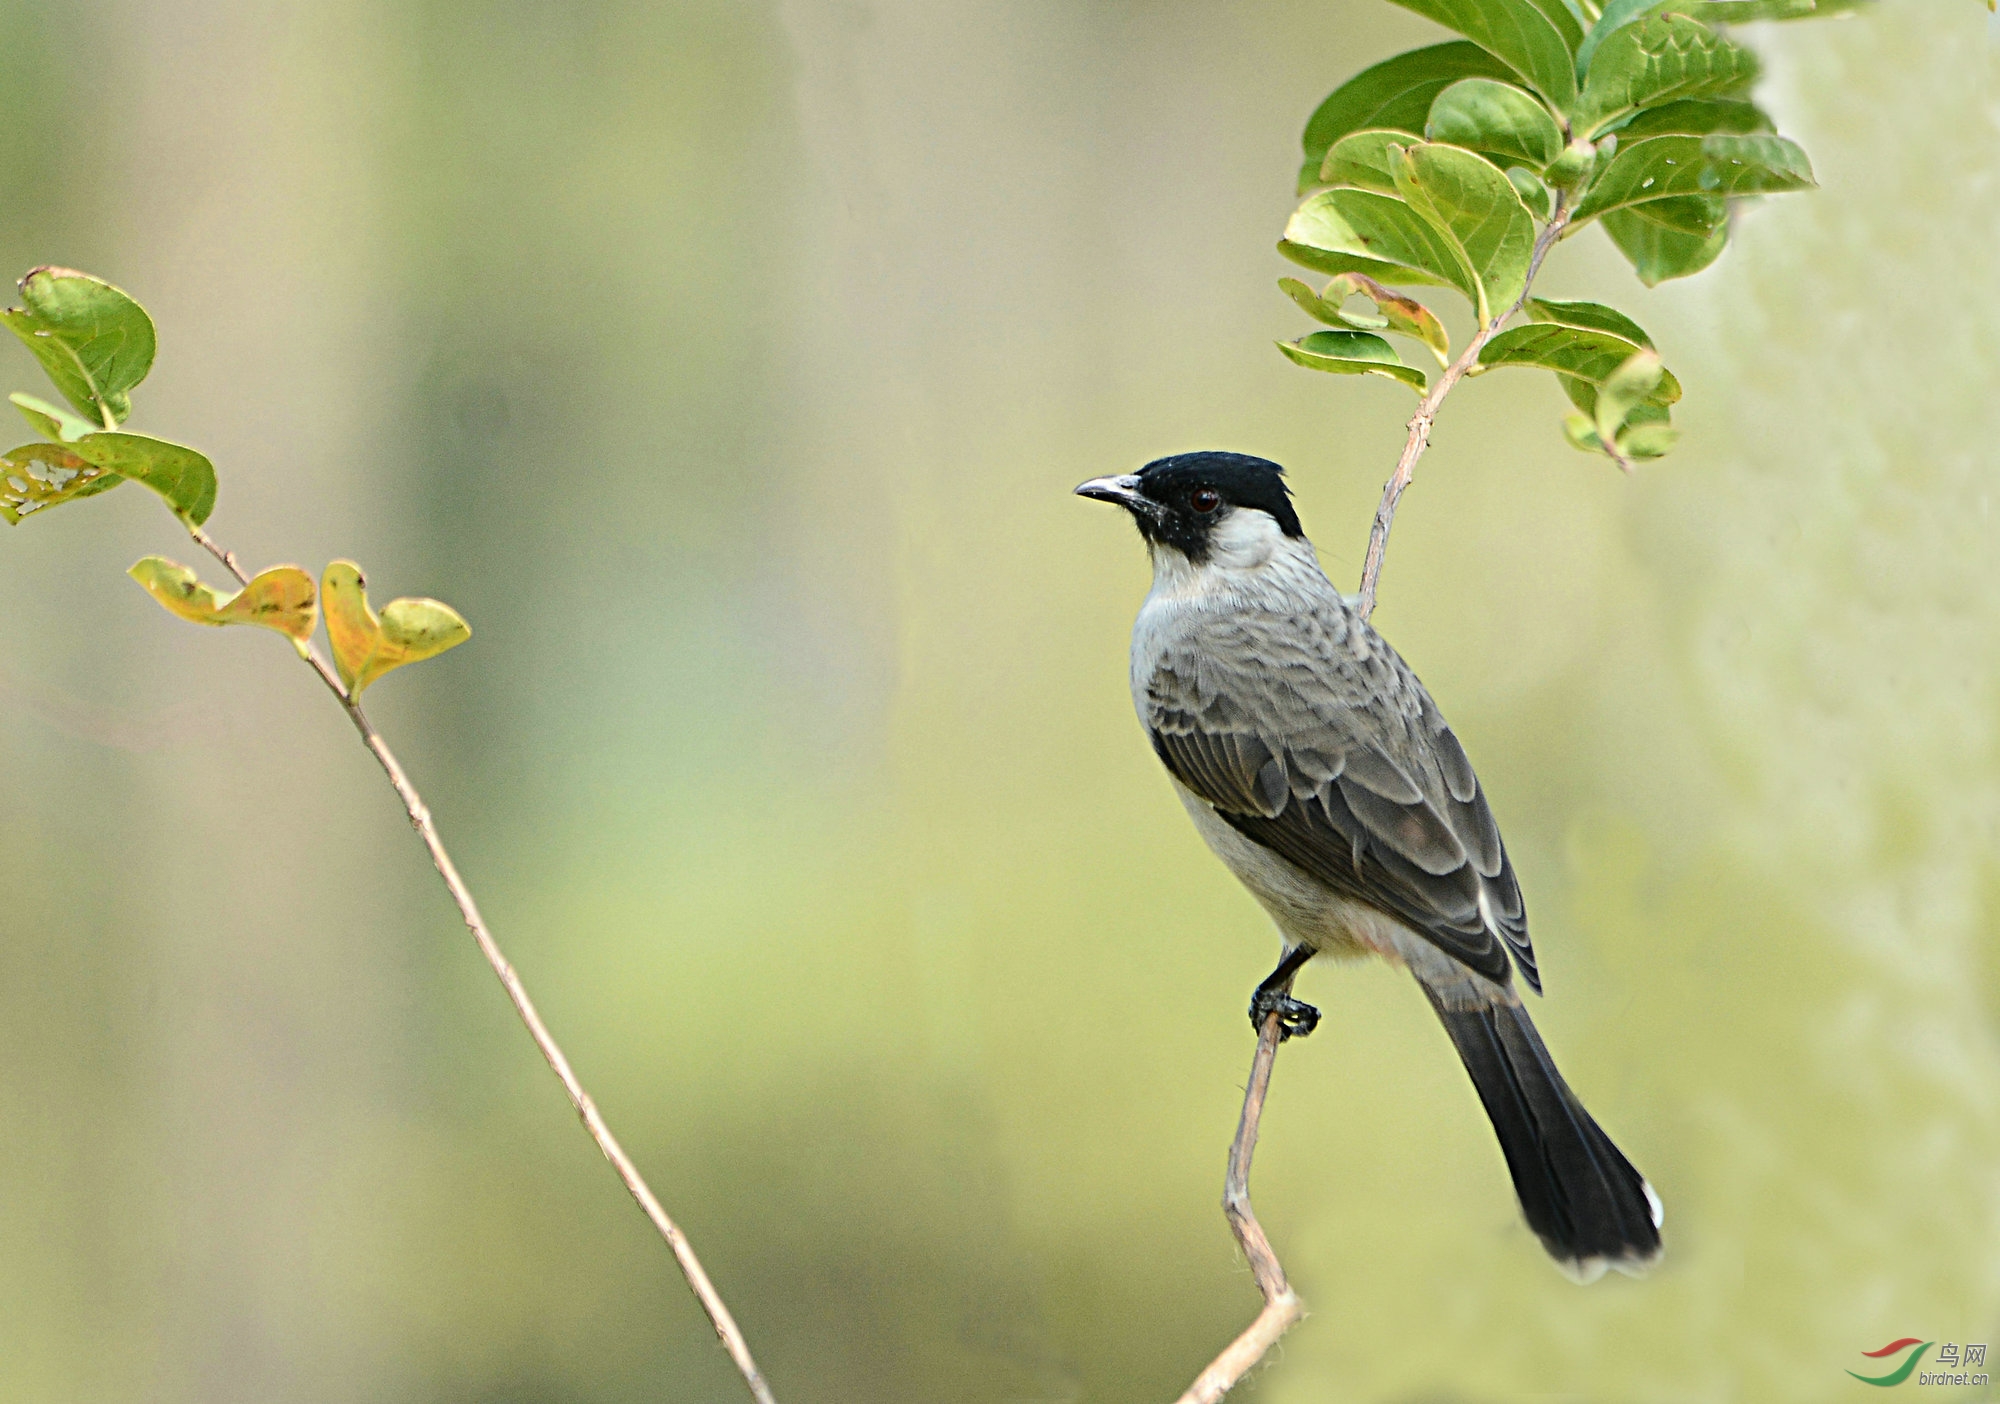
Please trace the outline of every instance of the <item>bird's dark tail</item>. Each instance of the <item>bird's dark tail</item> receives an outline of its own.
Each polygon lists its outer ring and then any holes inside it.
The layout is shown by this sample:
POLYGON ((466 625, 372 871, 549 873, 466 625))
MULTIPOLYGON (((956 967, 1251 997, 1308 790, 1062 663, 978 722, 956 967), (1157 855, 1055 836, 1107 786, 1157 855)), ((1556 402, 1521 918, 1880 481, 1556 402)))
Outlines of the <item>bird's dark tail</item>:
POLYGON ((1582 1282, 1594 1281, 1608 1267, 1636 1275, 1651 1266, 1661 1254, 1661 1203, 1648 1184, 1589 1115, 1561 1077, 1525 1010, 1515 1003, 1468 1010, 1449 1008, 1427 988, 1431 1001, 1459 1053, 1497 1133, 1526 1220, 1563 1272, 1582 1282))

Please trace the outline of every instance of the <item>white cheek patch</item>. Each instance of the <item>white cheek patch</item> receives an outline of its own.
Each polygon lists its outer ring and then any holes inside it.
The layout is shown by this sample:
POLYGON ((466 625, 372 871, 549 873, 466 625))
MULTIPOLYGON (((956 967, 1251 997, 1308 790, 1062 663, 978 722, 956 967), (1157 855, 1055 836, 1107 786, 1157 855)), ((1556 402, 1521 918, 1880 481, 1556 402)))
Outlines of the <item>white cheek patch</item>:
POLYGON ((1238 507, 1217 523, 1210 536, 1210 559, 1216 565, 1231 569, 1253 569, 1268 562, 1286 539, 1280 526, 1270 514, 1259 509, 1238 507))

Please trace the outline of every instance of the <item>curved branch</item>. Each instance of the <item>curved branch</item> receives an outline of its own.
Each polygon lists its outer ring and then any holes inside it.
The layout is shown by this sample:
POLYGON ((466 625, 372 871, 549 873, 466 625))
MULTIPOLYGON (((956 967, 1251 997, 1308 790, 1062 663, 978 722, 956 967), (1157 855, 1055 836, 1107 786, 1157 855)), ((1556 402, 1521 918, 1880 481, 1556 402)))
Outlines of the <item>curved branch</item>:
POLYGON ((1281 1014, 1272 1012, 1261 1027, 1236 1135, 1231 1147, 1223 1203, 1224 1213, 1266 1304, 1255 1320, 1202 1371, 1175 1404, 1216 1404, 1306 1312, 1303 1303, 1292 1289, 1251 1205, 1248 1184, 1263 1108, 1281 1036, 1281 1014))
MULTIPOLYGON (((385 772, 479 950, 502 985, 532 1040, 563 1086, 585 1128, 637 1204, 672 1251, 683 1274, 757 1404, 775 1404, 774 1397, 750 1353, 747 1342, 681 1229, 669 1216, 607 1124, 540 1015, 521 980, 491 934, 441 838, 426 804, 389 747, 316 647, 308 644, 301 655, 343 708, 367 748, 385 772)), ((191 536, 244 586, 250 581, 233 553, 222 549, 200 526, 188 525, 191 536)))
POLYGON ((1482 348, 1525 303, 1545 255, 1567 228, 1569 214, 1560 195, 1551 217, 1534 244, 1522 292, 1515 302, 1478 330, 1459 357, 1449 365, 1426 394, 1408 425, 1408 437, 1393 474, 1386 484, 1373 521, 1363 569, 1357 612, 1365 620, 1372 614, 1389 535, 1400 499, 1413 477, 1417 461, 1427 449, 1435 416, 1445 396, 1473 367, 1482 348))

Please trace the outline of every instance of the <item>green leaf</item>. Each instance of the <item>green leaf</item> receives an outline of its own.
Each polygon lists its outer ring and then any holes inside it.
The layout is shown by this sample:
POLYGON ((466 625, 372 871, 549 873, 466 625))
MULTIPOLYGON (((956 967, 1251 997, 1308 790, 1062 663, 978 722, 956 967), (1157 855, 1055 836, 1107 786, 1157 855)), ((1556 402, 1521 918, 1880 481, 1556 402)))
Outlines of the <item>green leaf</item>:
POLYGON ((1572 225, 1624 207, 1672 196, 1695 195, 1722 197, 1788 192, 1812 188, 1815 184, 1805 153, 1788 139, 1766 134, 1737 135, 1717 134, 1704 137, 1659 135, 1622 146, 1585 193, 1573 214, 1572 225))
POLYGON ((1679 14, 1665 14, 1626 25, 1604 40, 1591 61, 1582 93, 1577 100, 1573 128, 1580 135, 1594 135, 1627 113, 1676 100, 1722 96, 1741 91, 1754 81, 1760 71, 1754 54, 1703 24, 1679 14))
POLYGON ((1318 182, 1320 168, 1332 144, 1349 133, 1369 128, 1401 130, 1419 136, 1435 96, 1452 83, 1469 76, 1509 77, 1512 70, 1474 43, 1458 40, 1405 52, 1356 74, 1326 98, 1308 121, 1303 136, 1305 163, 1301 173, 1301 192, 1318 182))
POLYGON ((1530 299, 1525 305, 1525 310, 1533 321, 1607 332, 1641 347, 1651 349, 1655 344, 1645 331, 1632 319, 1610 307, 1592 301, 1563 301, 1547 299, 1530 299))
POLYGON ((1535 238, 1534 220, 1504 173, 1476 153, 1443 144, 1417 143, 1400 152, 1391 149, 1391 169, 1404 200, 1446 238, 1464 276, 1456 281, 1473 300, 1482 327, 1512 307, 1524 291, 1535 238))
POLYGON ((1577 97, 1575 55, 1560 29, 1530 0, 1392 0, 1398 4, 1458 32, 1504 62, 1560 112, 1568 112, 1577 97))
POLYGON ((384 606, 379 617, 369 605, 361 569, 353 561, 337 560, 329 565, 323 575, 322 590, 329 637, 333 647, 336 668, 353 701, 374 681, 395 668, 432 657, 464 642, 472 634, 465 620, 447 605, 433 599, 399 598, 384 606))
POLYGON ((1643 217, 1637 212, 1647 207, 1642 205, 1607 213, 1602 220, 1603 227, 1618 248, 1631 261, 1639 278, 1647 287, 1701 271, 1713 263, 1727 243, 1729 229, 1725 223, 1706 238, 1670 228, 1643 217))
POLYGON ((1407 145, 1414 139, 1410 134, 1390 129, 1368 129, 1348 134, 1330 147, 1318 174, 1318 182, 1331 186, 1357 188, 1393 196, 1397 193, 1389 167, 1388 148, 1392 145, 1407 145))
POLYGON ((66 410, 30 395, 17 392, 9 396, 33 429, 54 442, 72 442, 86 434, 97 431, 99 426, 82 419, 66 410))
POLYGON ((1598 157, 1595 144, 1579 139, 1571 141, 1552 163, 1545 167, 1541 173, 1542 179, 1554 189, 1572 190, 1589 178, 1596 168, 1598 157))
POLYGON ((1330 330, 1310 334, 1296 342, 1278 342, 1279 349, 1294 362, 1309 369, 1346 374, 1373 374, 1395 379, 1421 394, 1427 389, 1427 378, 1421 370, 1405 365, 1388 340, 1368 332, 1345 330, 1330 330))
MULTIPOLYGON (((1550 370, 1560 375, 1580 379, 1599 389, 1637 352, 1648 349, 1623 337, 1600 330, 1551 322, 1532 322, 1507 329, 1489 340, 1479 353, 1478 365, 1481 372, 1501 366, 1527 366, 1550 370)), ((1656 385, 1642 399, 1649 404, 1668 405, 1680 400, 1682 390, 1674 376, 1662 370, 1656 385)))
POLYGON ((1334 274, 1359 272, 1389 284, 1430 284, 1461 285, 1462 277, 1457 257, 1448 241, 1416 212, 1394 197, 1357 189, 1333 189, 1312 196, 1295 211, 1288 223, 1278 250, 1303 266, 1334 274))
POLYGON ((1816 5, 1813 0, 1677 0, 1673 7, 1709 23, 1744 23, 1762 20, 1790 20, 1831 13, 1854 6, 1821 2, 1816 5))
POLYGON ((1639 217, 1678 231, 1705 238, 1724 225, 1728 216, 1727 202, 1719 197, 1691 195, 1671 197, 1639 203, 1631 207, 1632 212, 1639 217))
POLYGON ((205 521, 213 510, 218 486, 211 462, 193 448, 131 433, 91 433, 68 446, 74 454, 97 466, 145 484, 166 499, 177 515, 195 526, 205 521))
POLYGON ((156 353, 153 323, 141 307, 121 290, 104 281, 74 270, 45 267, 32 270, 19 282, 23 307, 0 312, 3 320, 32 351, 64 397, 80 412, 107 429, 130 414, 129 391, 144 379, 156 353))
POLYGON ((1475 78, 1462 80, 1441 92, 1431 107, 1425 130, 1427 139, 1519 161, 1537 171, 1551 163, 1564 147, 1562 133, 1541 102, 1519 87, 1492 79, 1475 78))
POLYGON ((1556 29, 1572 57, 1572 67, 1574 68, 1574 56, 1579 47, 1584 34, 1584 26, 1577 11, 1565 0, 1532 0, 1533 4, 1556 29))
POLYGON ((25 445, 0 456, 0 518, 14 526, 27 516, 65 502, 91 496, 118 486, 124 479, 78 457, 70 448, 56 443, 40 442, 25 445))
POLYGON ((1508 167, 1505 173, 1523 204, 1537 220, 1547 221, 1552 212, 1552 198, 1548 187, 1534 173, 1523 167, 1517 165, 1508 167))
POLYGON ((1616 439, 1617 445, 1627 457, 1637 459, 1653 459, 1664 456, 1679 438, 1679 431, 1664 423, 1637 423, 1623 430, 1616 439))
POLYGON ((1648 347, 1638 347, 1597 388, 1593 413, 1594 426, 1602 441, 1615 443, 1630 413, 1641 404, 1656 397, 1664 375, 1664 368, 1657 352, 1648 347))
POLYGON ((1747 134, 1775 130, 1771 119, 1753 103, 1745 100, 1711 100, 1683 99, 1637 113, 1628 121, 1616 128, 1621 143, 1628 143, 1645 136, 1664 135, 1707 135, 1711 133, 1747 134))
MULTIPOLYGON (((1616 31, 1659 8, 1659 0, 1606 0, 1598 19, 1585 35, 1577 50, 1576 60, 1578 72, 1586 76, 1594 61, 1596 50, 1616 31)), ((1676 7, 1685 10, 1698 0, 1687 0, 1676 7)))
POLYGON ((1655 459, 1665 455, 1679 438, 1679 432, 1668 423, 1668 412, 1662 407, 1642 405, 1634 410, 1626 425, 1608 444, 1599 434, 1593 419, 1588 411, 1570 414, 1564 421, 1564 435, 1575 448, 1609 457, 1628 473, 1633 471, 1633 460, 1655 459))
POLYGON ((126 572, 165 608, 183 619, 206 625, 250 624, 272 629, 290 637, 303 656, 316 624, 319 609, 312 577, 295 565, 278 566, 259 573, 240 591, 224 596, 200 581, 193 570, 160 556, 147 556, 126 572))

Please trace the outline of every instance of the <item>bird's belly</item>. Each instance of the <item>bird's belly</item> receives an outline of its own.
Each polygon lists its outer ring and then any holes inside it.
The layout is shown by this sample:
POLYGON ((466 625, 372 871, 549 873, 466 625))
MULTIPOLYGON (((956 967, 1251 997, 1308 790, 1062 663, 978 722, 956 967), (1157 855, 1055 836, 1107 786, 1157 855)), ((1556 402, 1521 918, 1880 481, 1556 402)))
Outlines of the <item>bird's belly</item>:
POLYGON ((1273 919, 1288 942, 1306 944, 1324 955, 1351 958, 1375 954, 1402 965, 1402 925, 1379 911, 1351 900, 1242 834, 1217 814, 1212 806, 1177 781, 1174 787, 1206 843, 1273 919))

